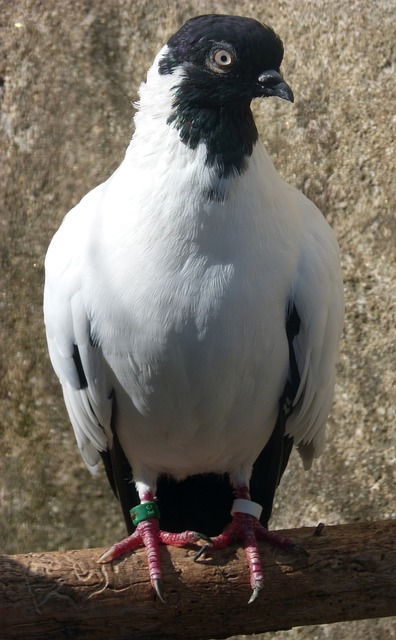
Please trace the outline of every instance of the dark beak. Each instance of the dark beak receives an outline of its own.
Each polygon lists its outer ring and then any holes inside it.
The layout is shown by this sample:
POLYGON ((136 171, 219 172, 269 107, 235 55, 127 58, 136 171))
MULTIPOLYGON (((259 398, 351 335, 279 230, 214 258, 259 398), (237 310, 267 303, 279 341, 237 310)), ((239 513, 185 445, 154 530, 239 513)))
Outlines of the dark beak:
POLYGON ((258 78, 259 88, 259 97, 275 96, 293 103, 294 101, 294 96, 291 88, 284 80, 282 74, 274 70, 269 70, 262 73, 258 78))

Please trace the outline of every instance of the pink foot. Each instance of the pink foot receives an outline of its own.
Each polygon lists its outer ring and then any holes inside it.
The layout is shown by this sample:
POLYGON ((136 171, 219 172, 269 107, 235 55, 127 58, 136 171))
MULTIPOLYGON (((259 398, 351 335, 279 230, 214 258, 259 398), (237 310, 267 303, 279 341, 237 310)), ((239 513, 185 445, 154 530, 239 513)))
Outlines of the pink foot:
POLYGON ((232 521, 219 536, 212 538, 210 542, 204 545, 193 559, 197 560, 204 554, 213 550, 222 549, 236 542, 241 542, 245 550, 250 573, 250 581, 252 589, 252 594, 249 600, 249 604, 255 601, 263 587, 264 577, 257 541, 260 540, 269 544, 294 553, 307 553, 304 549, 290 540, 275 533, 270 532, 260 524, 258 518, 248 513, 234 512, 232 521))
POLYGON ((164 544, 172 546, 182 547, 193 544, 202 539, 207 542, 211 539, 202 534, 192 531, 186 531, 182 533, 173 533, 161 531, 159 527, 159 523, 157 517, 151 517, 138 523, 133 534, 126 538, 115 544, 99 558, 98 563, 104 563, 109 562, 127 553, 143 546, 146 548, 150 580, 152 585, 160 599, 165 602, 162 586, 162 579, 159 545, 164 544))

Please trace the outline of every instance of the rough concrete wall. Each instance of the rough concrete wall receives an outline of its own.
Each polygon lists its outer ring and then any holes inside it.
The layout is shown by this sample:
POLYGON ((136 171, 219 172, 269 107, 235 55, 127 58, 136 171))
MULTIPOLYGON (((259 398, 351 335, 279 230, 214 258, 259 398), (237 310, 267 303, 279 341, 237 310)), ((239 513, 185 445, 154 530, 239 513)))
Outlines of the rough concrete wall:
MULTIPOLYGON (((395 239, 396 233, 394 172, 395 152, 395 33, 394 4, 389 0, 310 0, 275 0, 270 3, 195 0, 179 2, 121 0, 73 2, 23 0, 17 3, 0 0, 0 223, 1 291, 0 422, 2 454, 0 461, 0 536, 4 552, 106 545, 123 535, 121 517, 103 474, 92 481, 79 458, 58 385, 47 358, 42 317, 43 259, 50 239, 65 213, 91 188, 108 176, 121 160, 132 131, 133 99, 155 52, 187 17, 211 11, 253 16, 272 25, 285 41, 284 75, 295 91, 295 105, 267 100, 254 105, 262 137, 281 174, 315 201, 333 226, 340 241, 345 279, 347 313, 334 408, 329 422, 327 450, 308 475, 294 456, 279 490, 272 527, 369 520, 395 517, 394 481, 395 477, 395 239)), ((280 633, 276 638, 395 638, 396 633, 390 621, 345 624, 280 633)))

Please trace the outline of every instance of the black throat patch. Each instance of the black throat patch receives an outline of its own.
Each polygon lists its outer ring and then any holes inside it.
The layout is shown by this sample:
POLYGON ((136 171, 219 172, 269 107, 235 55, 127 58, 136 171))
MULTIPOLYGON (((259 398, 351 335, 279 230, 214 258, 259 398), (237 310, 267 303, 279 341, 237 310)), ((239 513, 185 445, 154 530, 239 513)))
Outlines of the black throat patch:
POLYGON ((174 108, 166 123, 177 128, 182 142, 192 149, 196 149, 199 143, 205 143, 207 151, 206 164, 210 167, 214 167, 219 177, 224 178, 243 173, 247 167, 247 161, 251 154, 258 137, 258 133, 248 101, 225 106, 206 106, 201 96, 189 82, 186 77, 175 90, 174 108))

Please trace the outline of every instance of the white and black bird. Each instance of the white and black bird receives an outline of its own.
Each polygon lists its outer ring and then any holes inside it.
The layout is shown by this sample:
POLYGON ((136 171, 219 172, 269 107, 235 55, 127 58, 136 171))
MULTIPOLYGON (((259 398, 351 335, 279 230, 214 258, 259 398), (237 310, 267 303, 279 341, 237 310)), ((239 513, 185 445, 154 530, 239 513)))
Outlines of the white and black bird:
POLYGON ((47 253, 44 310, 50 358, 62 386, 66 405, 85 464, 94 471, 102 455, 111 484, 122 505, 130 536, 112 547, 101 559, 107 561, 138 546, 146 545, 151 581, 158 594, 162 596, 159 543, 182 545, 210 536, 203 548, 215 550, 237 540, 246 546, 254 599, 262 586, 263 578, 256 541, 262 539, 292 548, 292 544, 266 531, 274 494, 294 444, 307 469, 323 449, 326 418, 330 412, 343 317, 343 289, 338 245, 330 227, 314 204, 279 176, 260 140, 250 107, 253 98, 276 96, 293 102, 293 94, 280 73, 284 45, 272 29, 250 18, 207 14, 188 20, 158 53, 141 89, 134 135, 119 169, 67 214, 47 253))

